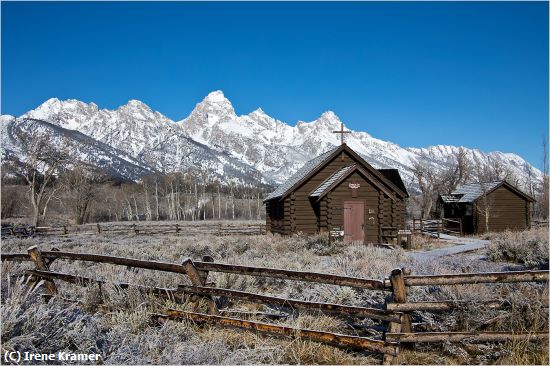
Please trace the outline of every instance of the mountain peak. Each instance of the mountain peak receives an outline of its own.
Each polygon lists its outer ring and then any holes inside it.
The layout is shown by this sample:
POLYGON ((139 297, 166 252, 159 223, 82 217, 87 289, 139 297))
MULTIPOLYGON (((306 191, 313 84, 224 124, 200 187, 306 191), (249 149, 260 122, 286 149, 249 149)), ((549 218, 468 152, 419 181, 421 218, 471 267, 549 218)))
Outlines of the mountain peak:
POLYGON ((332 111, 328 110, 330 111, 327 111, 323 112, 319 118, 312 123, 315 125, 321 125, 332 129, 337 128, 339 129, 342 122, 338 116, 332 111))
POLYGON ((54 97, 47 100, 43 103, 42 102, 41 106, 54 105, 59 104, 61 103, 60 99, 54 97))
POLYGON ((335 121, 341 122, 339 118, 333 111, 328 110, 324 112, 323 112, 320 117, 319 119, 335 121))
POLYGON ((139 108, 143 109, 150 110, 150 107, 144 103, 138 100, 132 99, 128 101, 126 105, 122 106, 123 107, 139 108))
POLYGON ((232 119, 236 117, 234 109, 230 101, 225 96, 221 90, 217 90, 210 93, 198 104, 187 119, 191 118, 200 121, 216 122, 220 120, 232 119))
POLYGON ((30 118, 46 120, 50 120, 51 116, 57 113, 61 110, 63 106, 63 102, 57 98, 50 98, 44 102, 35 109, 27 112, 20 117, 26 118, 30 118))
POLYGON ((263 109, 259 107, 260 108, 258 108, 249 114, 252 115, 267 116, 267 115, 263 109))
POLYGON ((221 90, 211 91, 204 99, 203 102, 220 103, 227 102, 225 101, 230 102, 229 101, 221 90))

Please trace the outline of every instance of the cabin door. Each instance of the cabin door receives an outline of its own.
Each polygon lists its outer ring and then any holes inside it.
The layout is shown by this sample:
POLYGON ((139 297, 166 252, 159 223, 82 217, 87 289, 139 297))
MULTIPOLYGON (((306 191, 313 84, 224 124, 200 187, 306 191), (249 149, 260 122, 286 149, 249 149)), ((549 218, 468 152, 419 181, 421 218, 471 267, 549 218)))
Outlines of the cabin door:
POLYGON ((364 242, 364 202, 352 201, 344 201, 344 240, 349 242, 350 241, 357 241, 364 242))

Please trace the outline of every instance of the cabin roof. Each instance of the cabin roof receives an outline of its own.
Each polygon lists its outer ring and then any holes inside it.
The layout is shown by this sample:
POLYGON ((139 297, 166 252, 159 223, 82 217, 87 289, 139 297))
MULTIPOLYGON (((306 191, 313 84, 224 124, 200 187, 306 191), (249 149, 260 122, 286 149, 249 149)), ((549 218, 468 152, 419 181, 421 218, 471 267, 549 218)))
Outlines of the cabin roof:
POLYGON ((326 162, 341 151, 346 151, 360 162, 365 165, 366 168, 372 171, 376 178, 383 181, 402 198, 409 197, 406 188, 397 186, 381 172, 375 169, 367 162, 365 157, 355 152, 345 144, 343 144, 328 151, 312 159, 304 164, 299 170, 283 183, 274 191, 267 196, 263 201, 266 202, 278 198, 282 198, 290 192, 296 186, 305 181, 319 169, 326 162))
POLYGON ((456 188, 450 195, 456 196, 460 196, 457 202, 464 203, 469 203, 473 202, 479 198, 485 193, 488 193, 497 187, 502 181, 492 181, 494 182, 478 183, 480 182, 474 183, 465 184, 456 188))
POLYGON ((531 197, 505 181, 491 181, 493 182, 478 183, 480 182, 466 184, 459 186, 456 190, 451 193, 451 195, 457 197, 458 201, 453 202, 467 203, 471 203, 475 201, 484 195, 490 193, 499 187, 503 185, 507 186, 511 190, 517 194, 528 200, 532 202, 535 200, 531 197))
POLYGON ((314 191, 310 193, 309 197, 313 197, 315 198, 320 196, 330 187, 348 172, 356 167, 356 163, 351 165, 342 167, 320 184, 314 191))

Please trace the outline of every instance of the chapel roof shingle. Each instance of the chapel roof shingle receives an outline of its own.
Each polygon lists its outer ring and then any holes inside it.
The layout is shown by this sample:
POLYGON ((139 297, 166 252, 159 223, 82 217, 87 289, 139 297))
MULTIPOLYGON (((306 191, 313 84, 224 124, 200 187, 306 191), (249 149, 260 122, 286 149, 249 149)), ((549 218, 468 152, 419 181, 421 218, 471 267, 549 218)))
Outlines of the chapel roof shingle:
POLYGON ((274 191, 267 196, 264 201, 268 201, 282 196, 297 183, 321 165, 332 153, 340 147, 338 146, 312 159, 307 162, 295 173, 283 183, 274 191))
POLYGON ((320 196, 337 181, 349 171, 357 165, 353 164, 351 165, 342 167, 330 176, 317 187, 314 191, 310 193, 309 197, 318 197, 320 196))

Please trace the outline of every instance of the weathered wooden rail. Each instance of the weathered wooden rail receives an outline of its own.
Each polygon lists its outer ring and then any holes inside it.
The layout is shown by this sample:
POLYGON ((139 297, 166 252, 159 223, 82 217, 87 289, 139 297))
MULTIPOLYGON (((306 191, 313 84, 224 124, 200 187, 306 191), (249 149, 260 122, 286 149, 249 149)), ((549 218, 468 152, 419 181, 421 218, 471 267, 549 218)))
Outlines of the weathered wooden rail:
POLYGON ((472 342, 503 342, 513 340, 548 340, 549 332, 528 332, 524 333, 498 332, 426 332, 424 333, 410 333, 386 334, 386 340, 391 342, 408 343, 427 343, 450 342, 461 342, 465 341, 472 342))
POLYGON ((1 229, 1 238, 3 239, 11 237, 23 238, 32 237, 35 235, 35 230, 33 226, 2 226, 1 229))
POLYGON ((375 340, 364 337, 353 336, 329 332, 295 328, 271 324, 249 321, 233 318, 202 314, 170 309, 168 309, 166 314, 154 314, 155 317, 162 319, 173 319, 177 320, 184 319, 189 319, 194 321, 233 327, 252 330, 274 335, 289 336, 293 338, 302 338, 309 339, 314 341, 357 350, 366 350, 386 354, 397 355, 397 351, 396 344, 392 344, 381 340, 375 340))
POLYGON ((17 237, 25 237, 38 235, 43 236, 93 235, 100 234, 123 234, 146 235, 184 235, 188 236, 205 235, 215 235, 219 236, 236 235, 262 235, 266 234, 266 225, 260 223, 256 224, 220 223, 191 223, 187 222, 166 224, 160 223, 139 222, 137 223, 117 224, 105 223, 89 224, 74 226, 34 227, 30 226, 22 227, 2 227, 2 238, 17 237))
MULTIPOLYGON (((450 342, 500 342, 518 339, 530 341, 546 340, 549 332, 415 332, 411 318, 412 312, 418 311, 441 312, 458 309, 471 303, 464 301, 435 301, 411 302, 407 300, 407 288, 414 286, 448 286, 483 283, 548 282, 548 271, 530 271, 428 275, 413 275, 404 269, 395 269, 387 279, 381 280, 347 277, 330 274, 216 263, 206 256, 202 261, 184 260, 181 264, 86 253, 78 253, 55 250, 41 251, 36 247, 30 247, 26 253, 9 253, 0 255, 2 261, 29 261, 34 263, 35 269, 26 270, 24 274, 43 279, 49 297, 58 296, 58 288, 55 281, 62 281, 82 286, 108 283, 104 280, 53 271, 49 268, 52 262, 59 260, 75 260, 116 265, 182 274, 187 276, 192 285, 181 284, 173 288, 167 288, 109 282, 117 288, 124 289, 133 288, 191 306, 190 311, 167 309, 163 314, 150 314, 156 321, 181 320, 187 319, 192 321, 254 331, 275 336, 301 338, 345 348, 382 353, 384 365, 395 363, 401 346, 411 343, 450 342), (207 282, 209 271, 249 276, 269 277, 280 279, 350 287, 363 290, 391 292, 391 300, 376 308, 292 299, 216 287, 213 283, 207 282), (381 324, 371 327, 384 330, 382 339, 290 327, 227 316, 248 316, 243 310, 218 308, 216 297, 267 305, 288 313, 284 315, 275 313, 254 313, 266 319, 282 318, 300 311, 322 313, 347 319, 373 319, 381 324), (199 313, 199 299, 205 300, 207 314, 199 313)), ((512 305, 500 299, 475 303, 494 309, 502 309, 512 305)))
POLYGON ((532 223, 532 227, 538 228, 543 227, 549 228, 549 221, 547 220, 533 220, 532 223))

